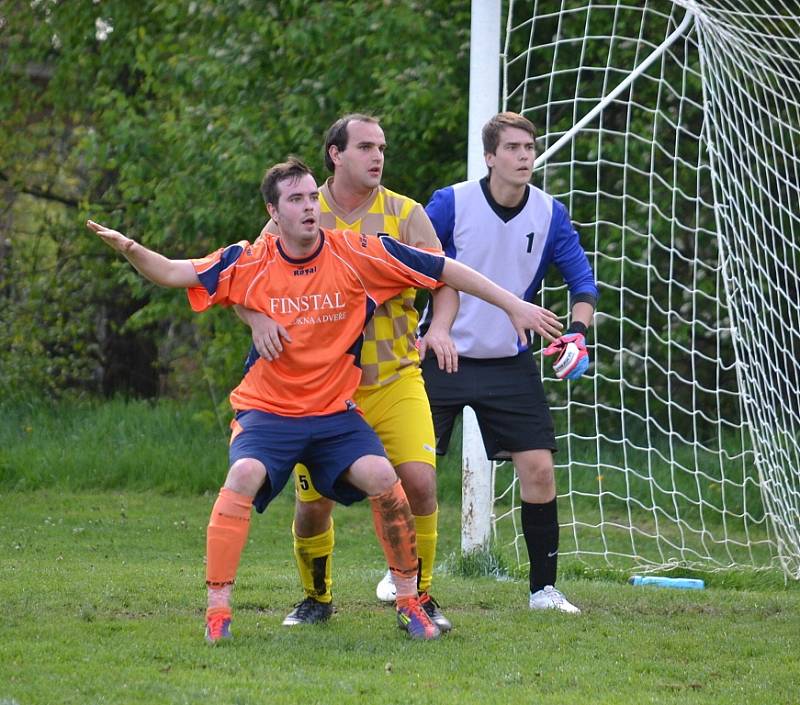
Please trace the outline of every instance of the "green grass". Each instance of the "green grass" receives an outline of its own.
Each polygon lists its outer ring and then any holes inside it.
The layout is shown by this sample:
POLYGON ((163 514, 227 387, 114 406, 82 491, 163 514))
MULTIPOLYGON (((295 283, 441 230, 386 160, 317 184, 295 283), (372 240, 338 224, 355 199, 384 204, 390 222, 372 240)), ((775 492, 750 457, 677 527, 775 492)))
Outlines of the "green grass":
POLYGON ((614 569, 599 561, 561 557, 559 586, 585 611, 581 617, 528 612, 524 575, 505 551, 468 559, 459 556, 460 471, 454 455, 440 466, 440 543, 434 593, 455 625, 452 633, 436 643, 411 643, 395 626, 392 610, 376 602, 373 591, 384 570, 367 504, 336 510, 337 544, 333 588, 339 612, 327 626, 286 630, 279 623, 299 596, 290 538, 292 495, 285 491, 263 516, 255 515, 235 590, 234 642, 215 649, 203 643, 205 525, 226 466, 226 436, 213 413, 177 402, 37 405, 0 409, 0 584, 5 630, 0 645, 0 705, 215 703, 594 703, 796 703, 800 667, 800 584, 784 582, 780 571, 729 571, 704 575, 710 588, 700 592, 628 587, 624 579, 635 570, 614 569), (475 575, 500 572, 513 576, 503 580, 475 575))
MULTIPOLYGON (((61 403, 0 406, 0 491, 20 491, 50 488, 67 491, 90 490, 152 490, 182 496, 218 490, 227 464, 227 418, 218 419, 210 408, 172 401, 153 403, 117 400, 105 403, 61 403)), ((724 525, 720 513, 708 506, 700 519, 690 497, 676 502, 677 495, 667 492, 656 495, 646 486, 637 487, 631 473, 619 471, 627 461, 616 444, 604 444, 600 449, 586 443, 574 443, 569 451, 573 464, 568 474, 564 468, 558 470, 560 492, 572 489, 573 495, 560 501, 560 520, 563 526, 561 556, 579 552, 586 567, 596 572, 615 567, 620 575, 633 567, 632 554, 663 565, 674 559, 697 568, 714 566, 697 556, 710 555, 722 565, 776 566, 775 558, 758 498, 749 499, 747 519, 726 513, 724 525), (622 499, 629 492, 652 509, 639 509, 622 499), (672 518, 678 507, 684 524, 676 524, 672 518), (608 466, 601 472, 597 464, 600 455, 608 466)), ((489 566, 458 558, 452 568, 460 573, 510 572, 518 575, 525 570, 525 551, 516 527, 507 518, 496 525, 497 542, 489 566)), ((439 501, 457 505, 461 498, 460 427, 456 426, 449 456, 440 460, 437 473, 439 501)), ((671 487, 672 479, 669 467, 651 467, 661 487, 671 487)), ((513 470, 509 464, 498 471, 498 492, 511 480, 513 470)), ((719 502, 719 493, 709 486, 703 501, 719 502)), ((498 513, 511 509, 508 497, 497 502, 498 513)), ((783 580, 778 571, 767 571, 773 580, 783 580)), ((683 477, 681 483, 698 485, 692 478, 683 477)), ((734 499, 726 499, 726 504, 736 510, 734 499)), ((666 458, 669 449, 661 448, 660 454, 666 458)), ((565 462, 566 451, 556 459, 565 462)), ((687 453, 679 447, 676 457, 687 453)))
MULTIPOLYGON (((800 591, 794 585, 787 589, 676 591, 632 587, 607 580, 566 577, 560 587, 585 610, 581 617, 528 612, 524 582, 460 577, 437 570, 435 592, 455 626, 452 633, 436 643, 410 643, 395 626, 392 611, 376 602, 373 590, 384 570, 366 504, 337 510, 335 594, 339 611, 330 624, 318 627, 286 629, 279 623, 298 595, 289 539, 291 496, 283 494, 264 516, 255 516, 235 593, 234 641, 219 648, 208 648, 202 640, 204 531, 212 496, 171 497, 149 492, 64 493, 50 490, 0 494, 0 574, 5 629, 0 646, 0 703, 26 705, 69 703, 159 704, 164 703, 602 703, 795 703, 800 664, 792 655, 800 651, 800 591)), ((442 507, 441 557, 456 550, 458 510, 451 505, 442 507)), ((577 564, 566 563, 564 576, 577 576, 577 564)))
MULTIPOLYGON (((583 560, 594 572, 612 567, 630 572, 634 556, 654 567, 677 563, 707 572, 734 565, 753 574, 744 581, 782 581, 775 545, 761 501, 755 468, 747 464, 749 455, 720 464, 719 456, 660 439, 650 453, 623 447, 604 438, 560 440, 561 451, 556 457, 557 484, 560 494, 561 554, 580 553, 583 560), (688 471, 697 462, 705 475, 688 471)), ((518 490, 516 496, 516 527, 508 517, 495 524, 496 545, 492 559, 515 572, 518 561, 514 541, 524 559, 525 553, 519 532, 518 490)), ((438 462, 439 496, 454 501, 460 500, 460 427, 456 427, 449 455, 438 462)), ((513 477, 513 466, 508 462, 497 469, 495 514, 501 517, 512 509, 511 494, 506 492, 513 477)), ((729 570, 710 578, 715 584, 730 577, 729 570)), ((643 444, 647 439, 627 438, 624 446, 643 444)), ((742 439, 732 433, 726 452, 742 439)))
POLYGON ((62 402, 52 405, 39 402, 24 406, 0 406, 0 489, 10 490, 53 489, 75 490, 96 489, 155 489, 167 493, 191 494, 219 488, 227 466, 228 419, 218 420, 212 411, 195 405, 171 401, 161 401, 156 404, 140 401, 115 400, 103 403, 62 402))

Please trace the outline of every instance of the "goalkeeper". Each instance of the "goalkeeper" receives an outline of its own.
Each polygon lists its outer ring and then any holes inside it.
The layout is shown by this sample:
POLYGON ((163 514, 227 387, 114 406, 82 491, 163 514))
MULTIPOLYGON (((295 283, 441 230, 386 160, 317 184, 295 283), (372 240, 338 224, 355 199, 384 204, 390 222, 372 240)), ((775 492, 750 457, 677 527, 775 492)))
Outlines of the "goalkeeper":
MULTIPOLYGON (((586 371, 589 361, 584 338, 593 316, 598 293, 591 267, 563 205, 530 183, 536 153, 534 124, 519 114, 507 112, 496 115, 483 127, 482 136, 488 175, 479 180, 460 183, 435 191, 426 209, 447 255, 470 266, 526 301, 533 300, 550 265, 554 263, 568 286, 571 299, 571 323, 567 331, 544 351, 546 355, 557 355, 554 369, 558 378, 576 380, 586 371)), ((515 332, 500 311, 467 294, 461 292, 459 311, 450 332, 460 358, 457 372, 445 375, 430 355, 421 365, 433 415, 438 454, 446 453, 454 420, 466 404, 476 413, 488 459, 512 459, 520 482, 522 527, 530 561, 530 608, 580 613, 556 587, 559 534, 553 454, 556 449, 554 427, 537 365, 528 345, 521 345, 515 332)), ((423 317, 422 331, 431 313, 432 302, 423 317)))

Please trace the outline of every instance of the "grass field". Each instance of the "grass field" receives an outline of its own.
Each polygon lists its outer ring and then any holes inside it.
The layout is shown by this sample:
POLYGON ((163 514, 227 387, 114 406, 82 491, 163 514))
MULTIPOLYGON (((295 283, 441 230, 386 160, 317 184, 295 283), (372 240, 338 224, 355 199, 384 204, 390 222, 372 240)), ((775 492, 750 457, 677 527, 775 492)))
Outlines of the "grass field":
MULTIPOLYGON (((150 493, 62 493, 43 491, 0 496, 3 544, 0 572, 6 638, 0 642, 0 703, 26 705, 66 703, 367 703, 796 703, 800 669, 800 590, 735 590, 675 591, 636 588, 607 581, 562 580, 562 587, 585 611, 580 617, 528 612, 524 582, 436 575, 436 593, 454 623, 454 631, 437 643, 420 644, 407 641, 395 626, 391 610, 376 602, 373 589, 383 570, 366 505, 337 511, 336 599, 339 611, 330 624, 317 628, 284 628, 279 623, 298 595, 288 536, 291 504, 283 495, 264 517, 256 517, 235 592, 235 641, 220 648, 208 648, 202 640, 204 529, 212 497, 167 497, 150 493)), ((442 553, 454 550, 456 511, 444 507, 442 553)))
MULTIPOLYGON (((524 581, 458 576, 439 567, 433 591, 454 624, 453 632, 435 643, 412 643, 396 628, 392 611, 376 601, 373 590, 384 569, 366 504, 338 510, 334 594, 339 611, 329 625, 288 629, 279 623, 299 596, 290 545, 291 495, 285 492, 263 516, 255 516, 234 595, 234 641, 219 648, 208 648, 202 640, 204 535, 210 506, 224 470, 225 450, 217 429, 191 433, 204 419, 176 405, 126 405, 118 403, 96 408, 7 411, 0 432, 0 580, 5 630, 0 645, 0 705, 215 703, 681 703, 797 704, 800 674, 800 587, 772 578, 741 576, 736 581, 712 576, 705 591, 675 591, 627 586, 620 575, 588 580, 578 560, 563 559, 560 586, 585 612, 579 617, 528 612, 524 581)), ((458 547, 458 501, 448 489, 442 501, 439 558, 442 566, 458 547)))

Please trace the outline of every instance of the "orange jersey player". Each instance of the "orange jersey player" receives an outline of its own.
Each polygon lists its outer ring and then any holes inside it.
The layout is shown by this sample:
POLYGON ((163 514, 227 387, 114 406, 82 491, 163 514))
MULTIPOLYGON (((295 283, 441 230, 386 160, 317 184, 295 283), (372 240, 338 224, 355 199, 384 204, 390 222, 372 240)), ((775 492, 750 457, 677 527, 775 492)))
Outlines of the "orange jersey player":
POLYGON ((230 398, 235 410, 227 477, 212 510, 207 532, 206 583, 207 587, 206 640, 214 645, 231 637, 231 595, 239 561, 248 536, 252 504, 262 511, 285 485, 296 462, 306 465, 320 493, 344 504, 369 497, 376 531, 397 588, 397 622, 413 639, 436 639, 441 632, 421 606, 416 587, 417 563, 414 520, 407 498, 377 437, 350 400, 359 382, 357 363, 361 329, 377 303, 409 285, 434 287, 437 279, 500 306, 508 313, 521 339, 527 327, 552 340, 562 327, 553 313, 523 301, 460 263, 397 243, 389 238, 375 239, 355 233, 320 230, 318 189, 311 171, 295 158, 268 169, 261 187, 266 205, 280 232, 257 247, 242 241, 201 260, 170 260, 118 232, 91 221, 86 225, 110 246, 123 254, 142 275, 161 286, 187 288, 193 308, 202 309, 215 303, 243 303, 276 316, 297 338, 279 371, 264 362, 254 362, 230 398))
MULTIPOLYGON (((375 430, 400 480, 414 515, 418 561, 418 590, 423 607, 444 634, 453 627, 430 592, 438 538, 435 438, 429 403, 419 365, 427 347, 433 350, 445 370, 457 369, 457 354, 448 333, 458 307, 458 293, 445 285, 432 293, 435 314, 424 338, 417 341, 418 313, 415 307, 416 290, 410 287, 378 306, 366 326, 361 354, 361 382, 354 398, 366 421, 375 430)), ((377 117, 351 112, 335 120, 325 136, 324 159, 331 176, 319 188, 321 228, 351 230, 372 235, 388 235, 405 244, 428 250, 440 250, 439 240, 422 206, 409 197, 390 190, 381 182, 387 146, 386 137, 377 117)), ((283 626, 311 625, 326 621, 334 612, 333 600, 334 502, 319 494, 306 467, 298 464, 294 474, 296 501, 292 529, 293 547, 304 596, 284 618, 283 626)), ((265 314, 237 305, 235 311, 251 328, 254 348, 267 361, 278 359, 285 344, 293 344, 284 327, 265 314)), ((380 600, 395 602, 395 589, 388 571, 375 590, 380 600)), ((277 225, 270 219, 262 233, 278 235, 277 225)))

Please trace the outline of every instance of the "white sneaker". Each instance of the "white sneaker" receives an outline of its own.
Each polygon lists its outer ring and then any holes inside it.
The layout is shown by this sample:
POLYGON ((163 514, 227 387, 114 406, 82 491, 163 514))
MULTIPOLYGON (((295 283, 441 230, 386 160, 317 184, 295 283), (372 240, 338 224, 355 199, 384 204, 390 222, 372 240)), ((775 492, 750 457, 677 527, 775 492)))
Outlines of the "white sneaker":
POLYGON ((530 595, 529 602, 530 609, 555 609, 563 612, 575 614, 580 614, 581 610, 569 602, 561 592, 552 586, 548 585, 542 589, 530 595))
POLYGON ((392 578, 391 572, 387 570, 385 575, 378 584, 376 588, 376 596, 381 602, 391 603, 395 602, 396 596, 396 588, 392 578))

